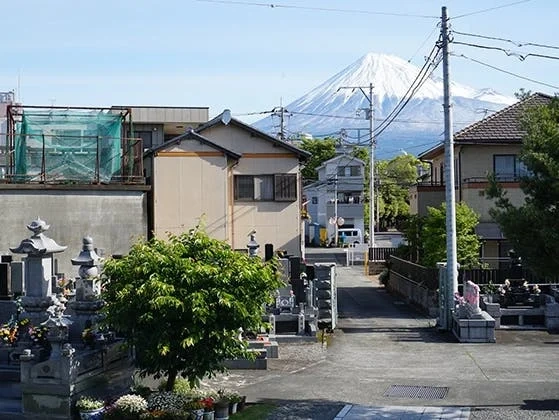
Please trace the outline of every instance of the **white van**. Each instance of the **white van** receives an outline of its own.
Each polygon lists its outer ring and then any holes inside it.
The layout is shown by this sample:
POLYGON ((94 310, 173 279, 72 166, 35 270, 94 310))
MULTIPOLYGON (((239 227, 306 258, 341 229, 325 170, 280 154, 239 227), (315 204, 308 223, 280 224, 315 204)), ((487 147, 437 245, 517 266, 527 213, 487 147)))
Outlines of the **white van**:
POLYGON ((338 228, 338 245, 342 246, 350 244, 363 244, 363 238, 362 234, 361 229, 355 228, 338 228), (343 239, 345 236, 345 242, 343 239))

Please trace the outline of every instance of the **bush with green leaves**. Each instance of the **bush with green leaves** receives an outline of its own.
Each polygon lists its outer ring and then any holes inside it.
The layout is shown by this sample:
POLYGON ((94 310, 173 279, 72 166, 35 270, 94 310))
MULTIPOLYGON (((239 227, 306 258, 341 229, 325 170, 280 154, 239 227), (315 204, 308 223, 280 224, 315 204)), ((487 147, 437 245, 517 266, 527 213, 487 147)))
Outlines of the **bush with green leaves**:
MULTIPOLYGON (((195 387, 191 386, 189 381, 181 377, 177 377, 172 391, 178 394, 185 395, 192 395, 197 392, 195 387)), ((164 380, 159 383, 158 388, 159 392, 167 389, 167 382, 168 381, 164 380)))
POLYGON ((96 410, 101 408, 104 406, 104 402, 102 400, 87 396, 81 396, 76 403, 76 408, 81 411, 87 411, 96 410))
POLYGON ((277 260, 266 262, 235 251, 225 242, 210 238, 206 233, 197 228, 180 235, 169 235, 168 241, 157 238, 137 242, 126 257, 105 261, 103 276, 103 290, 105 322, 110 328, 122 333, 128 344, 134 346, 137 366, 141 375, 167 376, 166 391, 173 390, 177 377, 182 374, 193 386, 203 378, 225 370, 224 360, 242 357, 254 358, 254 354, 248 351, 246 342, 238 338, 240 328, 246 331, 258 331, 263 325, 262 317, 264 305, 273 301, 273 292, 283 284, 277 273, 277 260))

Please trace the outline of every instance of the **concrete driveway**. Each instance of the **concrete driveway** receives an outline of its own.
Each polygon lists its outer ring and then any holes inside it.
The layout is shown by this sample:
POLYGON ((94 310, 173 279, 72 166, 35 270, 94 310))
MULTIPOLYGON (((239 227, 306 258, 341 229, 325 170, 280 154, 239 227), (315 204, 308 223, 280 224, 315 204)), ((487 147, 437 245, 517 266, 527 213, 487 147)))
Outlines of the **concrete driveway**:
POLYGON ((220 384, 238 387, 253 401, 273 400, 286 402, 283 407, 300 407, 301 415, 283 418, 355 418, 442 418, 441 410, 446 410, 445 418, 466 418, 471 407, 471 418, 529 418, 559 418, 559 391, 559 335, 552 335, 544 331, 497 331, 497 344, 459 344, 450 333, 436 331, 433 319, 426 318, 410 309, 399 299, 387 294, 376 278, 365 276, 362 267, 338 267, 339 326, 327 342, 293 345, 280 344, 280 359, 272 360, 268 371, 234 371, 217 379, 220 384), (506 417, 487 417, 492 413, 501 413, 504 409, 506 417), (389 415, 392 406, 394 417, 389 415))

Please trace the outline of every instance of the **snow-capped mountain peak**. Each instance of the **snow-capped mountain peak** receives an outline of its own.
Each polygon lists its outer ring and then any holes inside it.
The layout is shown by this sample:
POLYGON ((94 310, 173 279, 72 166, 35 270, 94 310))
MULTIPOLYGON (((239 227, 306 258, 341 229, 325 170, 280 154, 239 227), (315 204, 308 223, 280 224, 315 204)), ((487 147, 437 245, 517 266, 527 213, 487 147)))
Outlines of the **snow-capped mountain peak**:
MULTIPOLYGON (((357 89, 340 89, 344 87, 366 87, 373 83, 374 120, 381 120, 391 112, 412 85, 420 72, 420 68, 397 56, 369 52, 303 96, 285 107, 291 116, 287 128, 290 133, 305 132, 315 135, 366 126, 366 122, 355 118, 357 110, 370 107, 367 98, 357 89)), ((412 99, 394 123, 383 134, 386 138, 385 143, 395 136, 410 138, 416 143, 414 133, 424 142, 426 137, 436 135, 435 142, 442 129, 442 108, 443 86, 442 78, 436 75, 441 72, 439 68, 425 80, 422 86, 414 94, 412 99)), ((476 89, 452 81, 451 90, 454 105, 453 110, 457 129, 481 119, 479 109, 497 110, 516 102, 515 98, 504 96, 490 89, 476 89)), ((279 131, 270 117, 255 123, 256 127, 275 134, 279 131)))

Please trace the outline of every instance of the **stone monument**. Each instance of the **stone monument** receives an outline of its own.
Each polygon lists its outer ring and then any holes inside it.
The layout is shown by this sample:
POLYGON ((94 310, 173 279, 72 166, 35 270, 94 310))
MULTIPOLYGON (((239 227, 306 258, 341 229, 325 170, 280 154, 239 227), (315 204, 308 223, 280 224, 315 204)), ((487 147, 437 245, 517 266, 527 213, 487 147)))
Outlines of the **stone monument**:
POLYGON ((82 240, 83 245, 82 250, 78 256, 71 260, 72 264, 79 266, 78 272, 79 277, 76 283, 76 290, 75 299, 68 305, 74 312, 74 323, 71 328, 71 337, 81 338, 81 334, 85 328, 94 326, 98 321, 100 316, 98 312, 103 306, 103 302, 100 297, 100 281, 99 277, 102 260, 97 254, 93 246, 93 241, 91 237, 87 236, 82 240))
POLYGON ((67 248, 59 245, 43 233, 50 227, 39 218, 26 227, 34 233, 29 239, 24 239, 18 247, 10 249, 15 253, 25 254, 25 294, 22 298, 23 316, 29 319, 32 325, 44 327, 51 350, 47 357, 41 357, 30 341, 21 343, 23 347, 19 355, 23 418, 73 419, 73 404, 81 394, 118 395, 129 388, 134 369, 130 353, 122 346, 123 342, 110 334, 100 337, 87 347, 83 346, 81 334, 87 323, 94 324, 99 317, 98 310, 104 305, 99 296, 100 290, 98 277, 101 260, 93 248, 93 241, 90 237, 83 238, 83 248, 78 257, 72 259, 72 264, 80 266, 75 299, 69 303, 75 315, 66 314, 66 298, 62 295, 57 297, 52 290, 53 269, 52 255, 63 251, 67 248))
POLYGON ((44 220, 38 219, 26 226, 33 234, 30 238, 22 240, 19 246, 9 249, 16 254, 28 254, 24 258, 25 276, 26 281, 25 288, 25 295, 22 299, 22 305, 25 311, 23 315, 28 318, 33 324, 37 325, 49 318, 46 309, 59 303, 58 299, 53 293, 52 287, 53 269, 53 254, 62 252, 68 247, 58 245, 55 241, 44 234, 50 227, 44 220))

